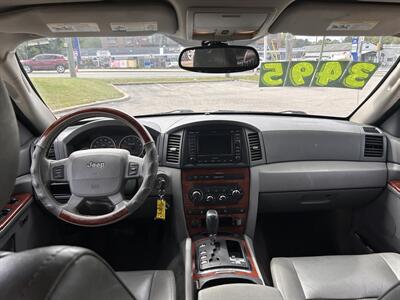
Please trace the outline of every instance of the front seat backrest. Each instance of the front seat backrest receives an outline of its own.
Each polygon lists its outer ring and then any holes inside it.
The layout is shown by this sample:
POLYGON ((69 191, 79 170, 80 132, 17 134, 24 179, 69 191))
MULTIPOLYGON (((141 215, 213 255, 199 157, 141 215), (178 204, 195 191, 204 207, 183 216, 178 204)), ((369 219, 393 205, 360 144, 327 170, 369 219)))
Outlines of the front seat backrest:
POLYGON ((14 187, 18 167, 19 149, 19 135, 17 123, 14 111, 6 88, 4 83, 0 78, 0 164, 0 209, 4 207, 4 205, 8 203, 9 199, 14 187))
POLYGON ((400 298, 400 283, 399 283, 392 287, 392 288, 379 298, 379 300, 399 300, 400 298))
POLYGON ((68 300, 72 299, 77 300, 109 300, 113 299, 124 300, 133 300, 135 299, 129 290, 106 262, 93 252, 89 250, 77 247, 65 246, 53 246, 51 247, 39 248, 9 255, 1 258, 0 279, 1 283, 1 299, 26 300, 68 300))

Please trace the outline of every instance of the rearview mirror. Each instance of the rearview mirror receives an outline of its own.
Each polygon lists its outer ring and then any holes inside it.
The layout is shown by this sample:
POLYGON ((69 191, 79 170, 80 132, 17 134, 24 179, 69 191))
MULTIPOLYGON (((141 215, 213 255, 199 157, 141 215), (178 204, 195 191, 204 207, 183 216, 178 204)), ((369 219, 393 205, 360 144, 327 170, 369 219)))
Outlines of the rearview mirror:
POLYGON ((179 58, 179 66, 183 69, 194 72, 215 73, 229 73, 247 71, 258 67, 259 63, 259 57, 258 53, 254 48, 246 46, 233 46, 221 43, 206 46, 187 48, 182 51, 179 58))

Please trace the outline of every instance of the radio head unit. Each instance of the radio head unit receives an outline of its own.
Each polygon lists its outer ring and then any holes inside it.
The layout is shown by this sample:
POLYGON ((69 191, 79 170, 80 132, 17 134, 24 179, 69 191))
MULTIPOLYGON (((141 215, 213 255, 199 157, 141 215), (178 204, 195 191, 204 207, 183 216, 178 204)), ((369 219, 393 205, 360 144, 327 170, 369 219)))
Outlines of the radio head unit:
POLYGON ((194 165, 209 164, 236 164, 245 162, 245 143, 243 137, 243 129, 239 127, 216 127, 200 128, 195 128, 186 129, 185 140, 184 164, 194 165))

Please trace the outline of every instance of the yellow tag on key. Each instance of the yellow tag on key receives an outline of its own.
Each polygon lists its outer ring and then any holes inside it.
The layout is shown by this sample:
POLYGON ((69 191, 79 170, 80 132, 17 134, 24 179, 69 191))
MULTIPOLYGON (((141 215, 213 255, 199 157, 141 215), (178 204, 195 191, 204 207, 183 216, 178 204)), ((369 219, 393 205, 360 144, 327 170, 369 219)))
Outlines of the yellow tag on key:
POLYGON ((165 220, 166 218, 166 201, 163 199, 161 198, 157 200, 157 208, 155 220, 165 220))

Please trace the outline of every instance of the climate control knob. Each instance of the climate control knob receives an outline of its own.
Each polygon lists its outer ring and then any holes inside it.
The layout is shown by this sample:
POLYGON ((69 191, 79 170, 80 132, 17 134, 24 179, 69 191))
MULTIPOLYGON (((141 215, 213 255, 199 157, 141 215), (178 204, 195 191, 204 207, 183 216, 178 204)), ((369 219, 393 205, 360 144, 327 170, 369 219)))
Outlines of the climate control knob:
POLYGON ((199 190, 194 190, 193 192, 192 190, 191 197, 192 201, 197 202, 198 202, 202 200, 203 196, 202 192, 199 190))
POLYGON ((222 202, 226 201, 227 199, 227 197, 226 196, 222 194, 222 195, 219 196, 218 200, 222 202))
POLYGON ((210 195, 206 197, 206 202, 212 202, 214 199, 214 197, 210 195))
POLYGON ((241 195, 241 194, 240 190, 236 189, 232 190, 231 194, 233 199, 237 200, 240 199, 241 195))

